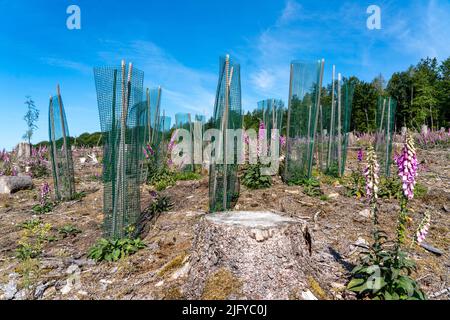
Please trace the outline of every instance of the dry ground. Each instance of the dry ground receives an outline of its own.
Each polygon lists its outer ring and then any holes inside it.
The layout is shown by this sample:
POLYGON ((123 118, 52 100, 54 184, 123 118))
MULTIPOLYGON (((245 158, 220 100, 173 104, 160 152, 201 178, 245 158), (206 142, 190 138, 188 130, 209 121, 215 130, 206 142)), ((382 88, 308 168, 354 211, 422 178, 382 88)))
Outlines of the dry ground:
MULTIPOLYGON (((188 259, 194 235, 193 228, 200 217, 206 213, 208 205, 208 178, 198 181, 182 182, 163 192, 171 197, 175 204, 173 210, 163 214, 154 222, 144 240, 148 246, 136 254, 115 263, 95 263, 86 257, 87 251, 101 235, 102 211, 102 185, 93 175, 101 173, 101 167, 87 164, 76 168, 77 191, 84 191, 88 194, 83 200, 59 204, 50 214, 35 216, 31 208, 38 200, 38 187, 44 180, 34 179, 35 189, 0 197, 0 295, 8 283, 16 299, 182 299, 187 268, 183 267, 188 259), (23 231, 17 225, 33 218, 38 218, 52 225, 51 233, 56 236, 56 241, 45 244, 43 254, 32 264, 21 263, 14 255, 23 231), (73 237, 62 238, 56 231, 68 223, 75 226, 83 232, 73 237)), ((371 219, 360 214, 367 207, 364 199, 349 198, 343 195, 343 187, 337 184, 322 184, 322 188, 330 198, 324 201, 304 194, 301 187, 285 186, 278 177, 274 179, 271 189, 251 191, 241 187, 241 193, 236 209, 253 211, 260 210, 275 210, 291 216, 301 217, 308 221, 314 233, 313 252, 319 259, 321 273, 309 279, 310 289, 320 299, 353 299, 354 297, 343 289, 348 277, 348 271, 358 259, 358 249, 352 245, 363 239, 370 242, 371 219)), ((425 210, 432 212, 432 226, 426 242, 444 252, 441 257, 416 246, 408 249, 411 256, 417 261, 418 269, 414 276, 429 296, 449 287, 449 251, 450 169, 449 165, 450 154, 448 149, 419 150, 419 160, 424 160, 418 181, 429 189, 424 197, 412 201, 412 221, 409 230, 410 236, 425 210)), ((393 199, 382 201, 380 216, 381 226, 392 235, 395 230, 398 201, 393 199)), ((150 200, 148 187, 142 187, 143 208, 150 200)), ((356 163, 356 151, 349 152, 349 166, 354 168, 356 163)), ((440 295, 437 299, 449 299, 448 292, 440 295)))

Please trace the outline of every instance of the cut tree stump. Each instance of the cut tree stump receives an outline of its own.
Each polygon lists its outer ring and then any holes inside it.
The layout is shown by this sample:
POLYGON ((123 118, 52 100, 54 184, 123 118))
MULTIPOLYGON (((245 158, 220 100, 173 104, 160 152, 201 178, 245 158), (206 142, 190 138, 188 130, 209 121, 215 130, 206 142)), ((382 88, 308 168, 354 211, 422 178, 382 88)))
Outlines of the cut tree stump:
POLYGON ((16 147, 17 154, 17 158, 20 160, 25 160, 30 158, 31 154, 32 145, 29 144, 25 142, 20 142, 16 147))
POLYGON ((308 278, 314 268, 311 256, 311 237, 306 222, 288 217, 272 212, 257 212, 231 211, 229 212, 211 214, 204 216, 196 227, 196 235, 190 260, 190 269, 184 292, 189 299, 207 299, 212 297, 222 299, 287 299, 291 298, 307 287, 308 278), (218 274, 226 272, 233 276, 232 284, 214 278, 218 274), (215 290, 222 292, 222 296, 211 294, 215 290), (217 288, 211 287, 211 283, 219 284, 217 288), (233 288, 226 293, 225 287, 233 288))
POLYGON ((31 177, 27 176, 23 175, 25 176, 1 176, 0 179, 0 194, 10 194, 16 192, 20 190, 29 189, 33 186, 31 177))

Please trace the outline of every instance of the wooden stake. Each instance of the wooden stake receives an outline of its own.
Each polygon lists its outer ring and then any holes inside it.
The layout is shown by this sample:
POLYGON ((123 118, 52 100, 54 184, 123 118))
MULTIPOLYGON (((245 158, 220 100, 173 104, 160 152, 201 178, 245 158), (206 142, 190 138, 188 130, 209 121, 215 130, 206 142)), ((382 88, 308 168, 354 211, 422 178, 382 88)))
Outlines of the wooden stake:
POLYGON ((333 65, 332 70, 332 96, 331 113, 329 139, 328 155, 327 160, 327 168, 330 168, 331 164, 332 148, 334 131, 334 127, 335 107, 335 65, 333 65))
POLYGON ((222 144, 223 150, 223 209, 226 210, 227 208, 227 186, 228 188, 227 181, 227 134, 228 124, 229 90, 229 86, 231 82, 231 78, 229 75, 229 56, 227 54, 225 64, 225 104, 223 112, 222 126, 223 134, 223 140, 222 144))
POLYGON ((389 97, 388 105, 387 124, 386 128, 387 132, 386 147, 386 157, 385 162, 386 160, 385 166, 385 170, 386 176, 389 176, 390 174, 390 168, 389 164, 390 154, 390 135, 390 126, 391 106, 391 97, 389 97))
MULTIPOLYGON (((325 59, 322 59, 321 62, 319 79, 317 96, 316 97, 316 111, 314 123, 312 130, 316 130, 318 122, 318 115, 319 117, 318 109, 321 103, 321 93, 323 77, 325 59)), ((316 132, 312 132, 313 141, 312 143, 309 147, 310 153, 309 151, 310 155, 308 166, 308 178, 311 177, 312 173, 312 153, 314 149, 314 137, 316 132)), ((311 137, 311 134, 308 135, 311 137)))
POLYGON ((341 105, 342 101, 341 96, 341 75, 339 72, 338 77, 338 111, 337 109, 338 115, 338 125, 337 123, 338 129, 338 172, 339 176, 343 175, 342 174, 342 138, 341 133, 342 135, 341 129, 342 131, 341 116, 341 105))

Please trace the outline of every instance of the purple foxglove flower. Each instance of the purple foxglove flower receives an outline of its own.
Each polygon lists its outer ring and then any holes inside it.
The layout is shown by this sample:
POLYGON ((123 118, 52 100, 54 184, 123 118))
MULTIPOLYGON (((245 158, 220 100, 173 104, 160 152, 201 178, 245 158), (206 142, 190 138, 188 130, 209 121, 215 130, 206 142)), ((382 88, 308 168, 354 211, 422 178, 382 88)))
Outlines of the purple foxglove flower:
POLYGON ((418 164, 417 160, 416 151, 412 137, 412 136, 407 133, 405 139, 404 147, 401 154, 394 157, 396 163, 398 168, 398 174, 402 182, 402 187, 404 195, 409 199, 413 199, 414 195, 414 187, 415 187, 418 168, 418 164))
POLYGON ((357 158, 359 162, 362 162, 363 160, 363 151, 361 147, 358 151, 357 158))
POLYGON ((286 146, 286 137, 282 136, 280 136, 280 143, 282 147, 286 146))
POLYGON ((45 205, 51 191, 49 184, 46 182, 41 186, 40 193, 40 201, 41 205, 45 205))
POLYGON ((148 153, 152 156, 155 154, 154 150, 152 148, 148 143, 146 147, 148 153))
POLYGON ((150 192, 151 197, 156 198, 158 195, 156 191, 153 190, 151 191, 150 192))

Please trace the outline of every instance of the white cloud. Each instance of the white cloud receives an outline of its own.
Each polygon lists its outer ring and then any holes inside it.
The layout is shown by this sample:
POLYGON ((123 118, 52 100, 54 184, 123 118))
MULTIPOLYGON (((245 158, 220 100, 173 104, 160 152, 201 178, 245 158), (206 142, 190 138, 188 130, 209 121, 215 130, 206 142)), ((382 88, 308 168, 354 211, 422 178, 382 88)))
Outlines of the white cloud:
POLYGON ((281 16, 278 18, 277 23, 278 25, 282 25, 287 24, 298 19, 302 16, 301 14, 302 6, 295 1, 293 0, 288 0, 284 9, 282 12, 281 16))
POLYGON ((66 59, 52 57, 48 57, 46 58, 41 58, 42 62, 51 66, 65 68, 74 70, 83 73, 91 73, 93 69, 89 66, 83 63, 70 60, 66 59))
POLYGON ((152 42, 139 40, 128 43, 121 43, 109 42, 109 49, 99 53, 100 57, 111 64, 116 64, 125 57, 128 62, 133 62, 134 65, 145 73, 145 85, 149 87, 162 86, 162 106, 170 116, 178 112, 188 112, 202 114, 213 108, 215 91, 218 76, 214 73, 198 70, 185 65, 178 60, 173 56, 152 42))
POLYGON ((419 59, 428 56, 440 59, 445 59, 450 56, 450 43, 448 39, 448 30, 450 30, 450 3, 442 1, 430 0, 426 2, 413 2, 408 6, 396 8, 394 13, 386 18, 385 42, 390 43, 392 48, 400 55, 407 55, 419 59))

